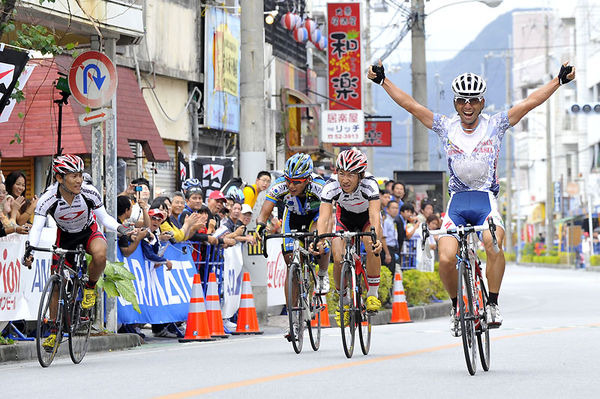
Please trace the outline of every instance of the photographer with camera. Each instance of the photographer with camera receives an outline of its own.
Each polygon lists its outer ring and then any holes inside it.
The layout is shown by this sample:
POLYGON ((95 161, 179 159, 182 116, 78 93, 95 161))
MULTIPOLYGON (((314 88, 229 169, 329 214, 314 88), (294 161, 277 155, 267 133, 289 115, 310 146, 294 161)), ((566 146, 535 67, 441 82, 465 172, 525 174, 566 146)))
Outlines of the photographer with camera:
POLYGON ((128 196, 133 204, 130 217, 128 218, 127 222, 138 228, 143 227, 150 227, 150 218, 147 212, 149 208, 150 191, 148 179, 143 178, 139 178, 132 180, 125 192, 119 194, 128 196))

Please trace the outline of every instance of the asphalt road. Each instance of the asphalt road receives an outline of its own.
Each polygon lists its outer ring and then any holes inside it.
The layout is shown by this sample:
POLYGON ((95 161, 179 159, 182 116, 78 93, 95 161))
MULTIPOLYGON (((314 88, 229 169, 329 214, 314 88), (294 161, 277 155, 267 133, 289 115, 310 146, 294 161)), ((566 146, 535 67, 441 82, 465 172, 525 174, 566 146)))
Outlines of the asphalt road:
POLYGON ((93 398, 171 398, 204 397, 220 398, 343 397, 381 397, 434 398, 479 395, 488 398, 600 398, 600 273, 509 266, 499 301, 506 321, 500 330, 492 330, 491 369, 486 373, 479 367, 476 376, 470 376, 466 369, 460 339, 450 337, 447 317, 409 324, 374 326, 371 353, 364 357, 358 348, 352 360, 344 357, 338 328, 323 330, 321 350, 313 352, 306 337, 303 353, 296 355, 277 327, 268 327, 262 336, 235 337, 210 343, 179 344, 171 340, 155 340, 141 348, 122 352, 88 354, 81 365, 73 365, 68 358, 57 359, 48 369, 42 369, 35 361, 0 365, 0 380, 3 397, 64 398, 65 394, 93 398))

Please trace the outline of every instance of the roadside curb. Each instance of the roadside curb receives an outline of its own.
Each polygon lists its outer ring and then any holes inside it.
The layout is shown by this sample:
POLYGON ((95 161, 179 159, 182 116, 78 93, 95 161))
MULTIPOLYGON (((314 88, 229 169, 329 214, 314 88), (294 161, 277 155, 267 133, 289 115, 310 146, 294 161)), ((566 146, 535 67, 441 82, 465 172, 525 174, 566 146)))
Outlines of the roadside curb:
MULTIPOLYGON (((88 352, 93 352, 122 350, 141 346, 142 340, 138 334, 112 334, 110 335, 90 337, 89 343, 88 352)), ((35 341, 16 341, 15 345, 4 345, 0 346, 0 363, 16 361, 34 360, 37 359, 36 346, 35 341)), ((64 341, 61 345, 56 357, 69 357, 68 341, 64 341)))

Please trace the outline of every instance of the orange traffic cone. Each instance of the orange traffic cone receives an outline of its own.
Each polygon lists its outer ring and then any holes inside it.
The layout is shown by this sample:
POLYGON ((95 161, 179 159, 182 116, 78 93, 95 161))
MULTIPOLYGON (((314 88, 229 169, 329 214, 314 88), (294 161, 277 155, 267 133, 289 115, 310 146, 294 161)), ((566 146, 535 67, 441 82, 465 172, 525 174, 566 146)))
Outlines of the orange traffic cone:
POLYGON ((250 276, 248 272, 245 272, 243 276, 241 299, 240 306, 238 312, 237 327, 236 331, 231 333, 236 335, 243 334, 261 334, 264 332, 259 330, 258 320, 254 303, 251 285, 250 276))
POLYGON ((402 281, 402 273, 399 267, 398 267, 395 272, 393 288, 393 299, 392 316, 389 324, 401 323, 405 323, 412 322, 408 309, 406 298, 402 281))
MULTIPOLYGON (((331 326, 329 318, 328 308, 326 295, 321 295, 323 302, 324 307, 323 308, 320 312, 321 326, 322 328, 326 328, 331 327, 331 326)), ((317 319, 318 318, 314 317, 311 322, 311 327, 316 327, 317 325, 317 319)))
POLYGON ((209 327, 200 275, 195 273, 192 288, 192 293, 186 328, 186 333, 184 338, 179 340, 179 342, 208 341, 214 340, 210 335, 209 327))
POLYGON ((211 272, 209 276, 208 286, 206 300, 206 310, 210 332, 211 337, 227 338, 230 336, 225 333, 223 323, 217 284, 215 272, 211 272))

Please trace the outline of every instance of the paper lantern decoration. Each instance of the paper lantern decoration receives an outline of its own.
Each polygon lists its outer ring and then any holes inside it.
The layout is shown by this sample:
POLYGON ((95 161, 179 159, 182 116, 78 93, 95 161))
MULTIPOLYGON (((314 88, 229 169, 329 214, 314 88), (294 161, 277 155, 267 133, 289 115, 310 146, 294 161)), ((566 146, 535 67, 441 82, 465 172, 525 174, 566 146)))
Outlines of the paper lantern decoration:
POLYGON ((293 35, 295 40, 300 43, 305 43, 308 38, 308 34, 307 30, 303 27, 302 27, 295 29, 293 35))
POLYGON ((314 43, 316 48, 321 51, 325 50, 327 47, 327 39, 326 37, 322 35, 318 42, 314 43))
POLYGON ((295 24, 294 28, 296 29, 301 27, 302 25, 302 17, 300 15, 296 14, 294 14, 295 22, 295 24))
POLYGON ((295 29, 297 24, 297 15, 290 12, 287 12, 281 19, 281 23, 284 28, 291 31, 295 29))
POLYGON ((306 18, 304 21, 304 26, 307 30, 309 34, 309 36, 313 34, 317 28, 317 25, 314 20, 310 19, 311 18, 306 18))
POLYGON ((309 39, 312 43, 316 45, 319 41, 321 39, 322 35, 321 31, 317 28, 311 33, 309 30, 309 39))

